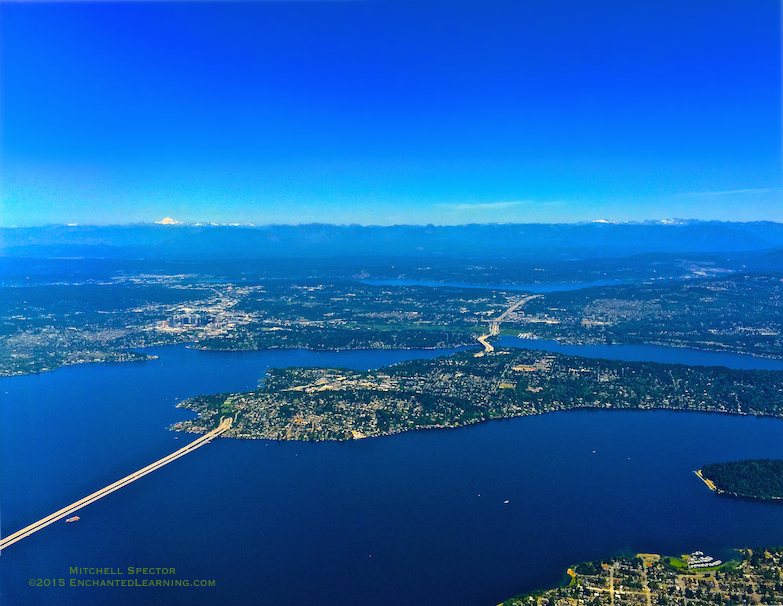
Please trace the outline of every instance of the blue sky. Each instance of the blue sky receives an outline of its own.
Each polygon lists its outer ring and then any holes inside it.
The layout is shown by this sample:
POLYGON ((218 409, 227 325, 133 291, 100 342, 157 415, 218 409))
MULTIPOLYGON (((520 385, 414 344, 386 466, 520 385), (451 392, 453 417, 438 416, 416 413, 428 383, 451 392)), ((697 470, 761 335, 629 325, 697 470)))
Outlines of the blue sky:
POLYGON ((361 224, 503 222, 559 222, 685 218, 783 221, 780 10, 778 2, 579 2, 577 1, 456 2, 14 3, 0 3, 0 166, 1 188, 0 225, 151 222, 168 215, 182 221, 277 223, 324 222, 361 224))

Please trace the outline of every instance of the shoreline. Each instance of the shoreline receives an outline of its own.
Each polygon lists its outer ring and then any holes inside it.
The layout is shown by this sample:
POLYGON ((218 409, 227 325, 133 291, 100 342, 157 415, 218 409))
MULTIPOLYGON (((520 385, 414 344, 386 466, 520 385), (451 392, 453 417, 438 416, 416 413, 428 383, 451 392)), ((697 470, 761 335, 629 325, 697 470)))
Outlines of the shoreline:
POLYGON ((723 492, 718 489, 712 481, 707 478, 703 476, 701 470, 694 471, 695 475, 705 483, 710 490, 719 494, 723 492))
MULTIPOLYGON (((185 341, 178 343, 156 344, 145 347, 138 347, 108 353, 121 355, 135 352, 147 357, 133 359, 76 360, 53 367, 36 370, 10 372, 0 371, 0 379, 22 376, 28 376, 51 372, 64 368, 81 364, 92 364, 138 362, 145 362, 157 357, 146 354, 143 350, 152 348, 182 346, 198 351, 239 353, 244 352, 291 350, 299 349, 316 353, 325 352, 412 350, 429 350, 440 349, 436 347, 393 347, 349 348, 333 348, 315 349, 303 347, 295 347, 279 346, 254 349, 199 347, 199 341, 185 341)), ((783 361, 783 353, 779 356, 764 355, 746 352, 694 347, 690 345, 676 345, 653 341, 648 342, 612 343, 613 346, 652 346, 698 352, 735 355, 757 360, 783 361)), ((555 342, 559 346, 584 347, 594 345, 606 345, 606 343, 579 343, 566 340, 550 339, 538 337, 530 340, 555 342)), ((479 337, 475 337, 469 344, 458 345, 453 348, 470 348, 480 346, 486 347, 479 337), (481 342, 477 346, 476 341, 481 342)), ((579 354, 565 354, 558 351, 562 355, 580 357, 579 354)), ((537 349, 532 347, 519 347, 519 349, 537 349)), ((707 366, 726 366, 719 364, 715 364, 707 366)), ((498 334, 500 337, 513 335, 498 334)), ((510 344, 505 347, 516 347, 510 344)), ((493 335, 482 335, 488 337, 493 335)), ((549 351, 543 349, 539 351, 549 351)))
MULTIPOLYGON (((700 470, 698 470, 693 473, 698 476, 708 487, 712 491, 719 495, 722 495, 740 499, 765 502, 772 501, 779 501, 783 500, 783 497, 769 496, 771 497, 762 497, 731 492, 726 491, 719 488, 708 478, 704 477, 700 470)), ((783 419, 783 417, 771 417, 774 418, 779 418, 783 419)))
MULTIPOLYGON (((601 406, 581 406, 577 407, 529 412, 506 416, 474 420, 452 425, 426 425, 402 428, 398 430, 367 435, 363 434, 361 438, 351 437, 344 439, 332 438, 314 439, 278 437, 231 435, 230 430, 220 437, 241 440, 266 440, 272 442, 300 442, 315 443, 336 442, 341 443, 350 442, 357 439, 375 439, 398 435, 405 433, 419 431, 451 430, 467 428, 476 425, 498 421, 507 421, 556 413, 583 412, 633 412, 637 413, 656 412, 666 412, 700 414, 714 414, 738 417, 752 416, 783 421, 783 415, 753 414, 713 410, 689 410, 665 407, 657 408, 614 408, 608 409, 601 406)), ((731 496, 738 498, 762 501, 777 500, 783 500, 783 497, 762 498, 726 492, 714 486, 710 480, 702 477, 699 470, 694 472, 715 494, 731 496)), ((177 428, 178 423, 184 423, 188 421, 180 421, 169 426, 168 430, 179 433, 203 435, 216 428, 197 429, 191 428, 177 428)), ((198 414, 194 409, 181 405, 188 400, 184 400, 175 406, 198 414)))
MULTIPOLYGON (((706 567, 688 567, 690 557, 699 556, 701 552, 672 556, 650 553, 612 555, 600 560, 587 561, 569 566, 560 584, 544 589, 534 589, 501 602, 498 606, 541 606, 547 603, 564 604, 566 598, 571 606, 612 606, 618 597, 633 596, 642 602, 646 598, 649 605, 661 595, 670 594, 668 590, 679 586, 679 579, 705 580, 714 579, 720 571, 731 571, 748 558, 750 548, 733 549, 742 555, 742 559, 717 560, 718 565, 706 567), (652 569, 656 571, 658 576, 654 583, 648 583, 647 572, 652 569), (629 578, 638 579, 638 585, 634 588, 627 583, 629 578), (661 587, 661 574, 664 578, 661 587)), ((707 604, 721 604, 710 597, 705 598, 707 604)), ((734 578, 744 583, 744 574, 734 578)))
MULTIPOLYGON (((229 394, 204 394, 180 402, 178 406, 200 414, 200 419, 176 425, 175 430, 208 432, 217 406, 232 406, 236 400, 241 410, 249 410, 248 424, 238 423, 231 437, 314 441, 351 440, 350 430, 360 430, 363 435, 371 437, 413 430, 457 427, 501 418, 506 419, 557 411, 616 408, 610 400, 619 388, 601 390, 596 378, 604 365, 600 360, 557 353, 545 355, 540 377, 530 379, 550 387, 552 381, 565 380, 561 375, 575 366, 586 374, 584 380, 595 397, 576 397, 570 392, 530 402, 524 391, 496 397, 496 390, 518 384, 503 383, 504 376, 519 359, 526 361, 541 358, 537 351, 513 348, 470 354, 466 351, 419 362, 410 361, 404 368, 394 366, 403 377, 391 380, 384 368, 362 373, 332 368, 290 367, 269 372, 276 380, 254 390, 229 394), (437 377, 453 365, 464 366, 454 377, 466 377, 456 386, 463 391, 453 392, 452 385, 438 387, 437 377), (441 408, 429 415, 417 416, 411 412, 419 404, 417 393, 424 394, 421 398, 442 398, 441 408), (370 415, 360 415, 355 411, 359 401, 372 413, 384 409, 384 422, 379 423, 370 415), (314 393, 326 390, 338 392, 327 398, 330 406, 323 409, 323 397, 314 393), (288 395, 306 388, 309 395, 288 395), (549 366, 552 360, 559 360, 552 371, 549 366), (352 398, 356 400, 350 407, 345 403, 352 398), (284 415, 277 409, 285 407, 284 415)), ((649 397, 622 400, 616 406, 624 410, 669 410, 720 413, 732 415, 783 418, 781 396, 757 409, 743 401, 744 408, 726 409, 723 389, 710 392, 701 404, 671 393, 673 387, 660 387, 666 364, 618 361, 609 364, 615 380, 626 366, 660 392, 654 400, 649 397)), ((688 376, 687 384, 700 386, 715 373, 732 381, 746 376, 736 369, 696 367, 688 376)), ((781 371, 752 371, 762 385, 779 383, 781 371)), ((572 386, 572 373, 566 378, 572 386)))

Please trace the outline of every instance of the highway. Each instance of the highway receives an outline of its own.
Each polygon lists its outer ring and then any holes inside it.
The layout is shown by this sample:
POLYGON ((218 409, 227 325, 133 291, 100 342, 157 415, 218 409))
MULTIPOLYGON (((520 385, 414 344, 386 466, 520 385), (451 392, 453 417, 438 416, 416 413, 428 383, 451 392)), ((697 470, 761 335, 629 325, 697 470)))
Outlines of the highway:
POLYGON ((0 551, 43 528, 64 518, 92 503, 156 470, 202 446, 229 429, 232 424, 232 417, 222 418, 220 425, 215 429, 195 440, 186 446, 163 458, 72 504, 0 540, 0 551))
MULTIPOLYGON (((483 345, 485 349, 485 353, 489 353, 494 351, 494 347, 485 340, 490 336, 492 336, 492 333, 491 333, 487 335, 483 335, 478 338, 478 341, 483 345)), ((480 354, 476 354, 477 356, 480 354)))
POLYGON ((513 304, 498 317, 490 321, 489 329, 489 333, 478 338, 478 341, 485 347, 485 353, 490 353, 494 351, 494 347, 485 340, 492 336, 497 336, 499 333, 500 325, 506 318, 523 304, 532 299, 541 296, 539 295, 532 295, 524 297, 513 304))

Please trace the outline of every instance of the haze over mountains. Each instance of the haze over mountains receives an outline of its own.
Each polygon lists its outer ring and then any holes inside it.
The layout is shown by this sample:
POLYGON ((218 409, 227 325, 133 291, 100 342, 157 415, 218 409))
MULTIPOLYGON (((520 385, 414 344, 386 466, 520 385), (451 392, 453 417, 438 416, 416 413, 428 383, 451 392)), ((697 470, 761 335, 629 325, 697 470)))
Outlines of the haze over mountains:
POLYGON ((479 224, 459 226, 426 226, 404 225, 386 227, 324 224, 249 226, 135 224, 115 226, 73 226, 53 225, 37 227, 0 228, 0 257, 85 257, 125 259, 226 259, 371 257, 427 257, 519 260, 618 257, 647 253, 753 253, 773 254, 783 249, 783 224, 771 222, 736 223, 732 222, 671 221, 642 223, 534 224, 479 224))

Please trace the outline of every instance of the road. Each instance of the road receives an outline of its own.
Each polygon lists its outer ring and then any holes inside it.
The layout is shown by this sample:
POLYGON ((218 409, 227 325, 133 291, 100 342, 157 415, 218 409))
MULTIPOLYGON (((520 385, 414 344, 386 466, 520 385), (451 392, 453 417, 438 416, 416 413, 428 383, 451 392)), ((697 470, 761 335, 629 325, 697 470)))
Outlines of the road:
POLYGON ((0 551, 28 536, 70 515, 88 505, 129 484, 202 446, 229 429, 232 423, 232 417, 222 419, 220 425, 215 429, 195 440, 186 446, 130 475, 38 521, 0 540, 0 551))
POLYGON ((532 299, 542 295, 530 295, 523 298, 513 304, 498 317, 490 321, 488 334, 480 336, 478 340, 485 348, 485 353, 490 353, 494 351, 494 347, 486 341, 487 338, 499 335, 500 324, 507 319, 507 317, 522 305, 532 299))
POLYGON ((614 606, 615 602, 614 597, 614 575, 613 577, 614 569, 614 563, 610 567, 609 585, 610 597, 610 606, 614 606))

